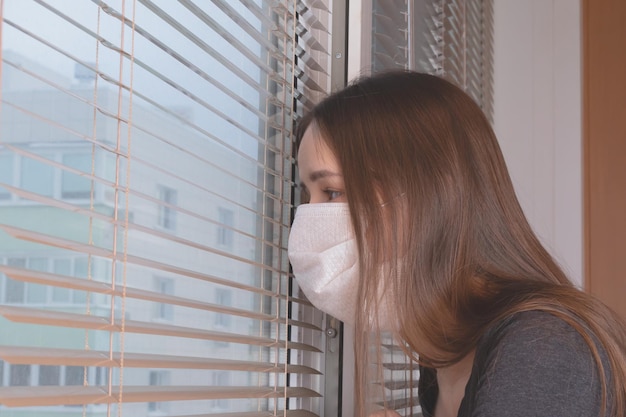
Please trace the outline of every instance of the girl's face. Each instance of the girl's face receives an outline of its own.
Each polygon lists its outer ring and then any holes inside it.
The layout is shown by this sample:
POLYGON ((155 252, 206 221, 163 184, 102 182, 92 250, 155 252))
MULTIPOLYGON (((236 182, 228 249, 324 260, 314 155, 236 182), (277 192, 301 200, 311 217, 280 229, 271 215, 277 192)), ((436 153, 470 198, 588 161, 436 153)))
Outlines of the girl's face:
POLYGON ((315 124, 311 124, 307 129, 304 134, 301 141, 298 153, 298 160, 300 183, 304 193, 308 198, 309 203, 347 202, 343 177, 341 168, 336 158, 319 134, 315 124))

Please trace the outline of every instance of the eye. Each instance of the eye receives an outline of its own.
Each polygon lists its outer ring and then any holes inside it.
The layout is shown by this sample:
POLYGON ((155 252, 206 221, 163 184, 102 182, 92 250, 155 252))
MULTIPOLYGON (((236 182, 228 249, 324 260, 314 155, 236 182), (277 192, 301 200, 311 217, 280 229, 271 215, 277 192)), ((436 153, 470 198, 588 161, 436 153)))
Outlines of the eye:
POLYGON ((328 197, 328 201, 332 201, 336 199, 341 198, 344 194, 343 192, 335 190, 324 190, 328 197))

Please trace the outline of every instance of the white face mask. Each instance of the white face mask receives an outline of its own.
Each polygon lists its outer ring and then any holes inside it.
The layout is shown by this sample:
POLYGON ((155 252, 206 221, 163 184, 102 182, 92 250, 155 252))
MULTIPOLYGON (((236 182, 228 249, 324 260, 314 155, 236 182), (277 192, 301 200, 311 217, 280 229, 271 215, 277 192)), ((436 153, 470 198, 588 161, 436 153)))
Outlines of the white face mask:
MULTIPOLYGON (((294 274, 301 289, 314 306, 348 324, 354 324, 357 304, 357 290, 360 277, 358 265, 358 252, 347 203, 319 203, 302 205, 297 208, 288 243, 288 255, 291 262, 294 274)), ((378 322, 382 329, 392 328, 392 316, 387 303, 382 303, 378 322)))
POLYGON ((353 324, 355 320, 357 286, 359 277, 358 268, 358 254, 347 203, 317 203, 298 206, 289 237, 288 246, 288 255, 296 278, 300 287, 311 303, 317 308, 349 324, 353 324))

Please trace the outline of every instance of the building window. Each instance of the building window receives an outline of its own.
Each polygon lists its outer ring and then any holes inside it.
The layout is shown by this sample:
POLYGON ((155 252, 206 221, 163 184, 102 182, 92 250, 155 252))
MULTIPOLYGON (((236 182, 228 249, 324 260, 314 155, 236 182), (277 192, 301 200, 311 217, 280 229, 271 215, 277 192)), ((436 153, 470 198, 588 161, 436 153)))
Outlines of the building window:
MULTIPOLYGON (((56 168, 55 164, 61 164, 88 175, 92 173, 92 153, 71 151, 67 152, 52 150, 48 150, 33 157, 11 155, 5 154, 0 155, 0 183, 20 187, 27 191, 49 197, 60 198, 68 200, 77 199, 87 199, 91 198, 92 180, 80 174, 56 168), (35 157, 41 157, 48 162, 37 159, 35 157)), ((12 200, 10 191, 0 186, 0 202, 12 200)), ((29 199, 23 199, 26 203, 29 199)))
POLYGON ((220 207, 218 210, 219 214, 219 221, 220 225, 218 229, 218 233, 217 242, 220 245, 225 246, 229 248, 233 247, 234 234, 233 230, 234 222, 234 212, 228 209, 220 207))
MULTIPOLYGON (((4 302, 22 304, 22 303, 35 304, 45 304, 47 301, 47 294, 48 288, 44 285, 33 283, 27 283, 8 278, 5 280, 4 297, 4 302)), ((9 266, 21 268, 26 268, 37 271, 47 271, 48 263, 46 258, 33 258, 29 259, 23 258, 10 258, 6 261, 9 266)))
MULTIPOLYGON (((13 185, 13 159, 12 155, 0 155, 0 183, 8 184, 9 185, 13 185)), ((11 197, 11 193, 6 188, 0 187, 0 201, 5 200, 9 200, 11 197)))
POLYGON ((67 366, 65 369, 65 385, 70 386, 83 385, 85 376, 86 368, 81 366, 67 366))
MULTIPOLYGON (((227 289, 217 288, 215 291, 215 303, 222 306, 232 306, 232 295, 231 291, 227 289)), ((229 328, 231 324, 231 315, 227 314, 216 313, 215 318, 215 326, 223 328, 229 328)))
MULTIPOLYGON (((172 279, 164 278, 155 278, 155 283, 156 291, 162 294, 169 295, 174 295, 174 282, 172 279)), ((173 305, 166 303, 158 303, 155 307, 156 308, 155 315, 156 319, 172 321, 173 319, 173 305)))
MULTIPOLYGON (((67 171, 62 171, 61 196, 64 199, 88 199, 91 195, 91 180, 75 173, 67 171)), ((86 153, 69 153, 62 156, 63 165, 70 167, 85 173, 91 173, 92 165, 92 158, 90 154, 86 153)))
MULTIPOLYGON (((158 386, 169 385, 169 371, 149 371, 149 386, 158 386)), ((166 403, 160 402, 148 402, 148 412, 162 412, 166 411, 166 403)))
POLYGON ((41 365, 39 368, 39 386, 54 386, 59 385, 60 377, 61 374, 60 369, 62 369, 58 366, 41 365))
POLYGON ((177 191, 171 188, 164 186, 158 186, 158 198, 162 203, 159 204, 158 211, 158 225, 163 228, 169 230, 175 230, 176 226, 176 211, 174 207, 177 203, 177 191))
MULTIPOLYGON (((21 159, 20 180, 20 185, 22 189, 45 196, 50 197, 54 196, 54 169, 52 166, 41 161, 24 157, 21 159)), ((41 155, 47 159, 52 159, 50 155, 41 155)))
POLYGON ((11 386, 29 386, 30 384, 31 369, 30 365, 11 365, 9 368, 10 373, 9 384, 11 386))
MULTIPOLYGON (((5 287, 5 303, 17 303, 19 304, 24 303, 25 298, 24 296, 25 290, 25 286, 24 282, 11 279, 7 277, 5 287)), ((23 258, 9 258, 7 262, 8 266, 23 268, 26 266, 26 260, 23 258)))
MULTIPOLYGON (((49 303, 56 304, 65 304, 84 305, 87 301, 88 292, 76 289, 72 290, 67 288, 47 286, 42 284, 33 283, 14 280, 0 274, 0 301, 9 304, 23 304, 40 305, 49 303)), ((56 274, 71 277, 88 278, 89 259, 85 256, 70 258, 45 258, 41 257, 25 258, 9 258, 4 261, 0 258, 0 265, 5 263, 9 266, 44 272, 52 272, 56 274)), ((91 261, 92 272, 99 267, 108 268, 94 257, 91 261)))
MULTIPOLYGON (((89 268, 89 259, 86 255, 82 257, 73 258, 74 268, 73 275, 78 278, 89 279, 90 275, 89 268)), ((87 292, 80 290, 73 290, 73 295, 72 300, 73 304, 84 305, 87 301, 87 292)))
MULTIPOLYGON (((213 373, 213 385, 219 387, 226 387, 231 385, 231 374, 226 371, 217 371, 213 373)), ((225 399, 219 399, 215 401, 215 407, 220 410, 228 410, 230 406, 229 400, 225 399)))
MULTIPOLYGON (((55 259, 53 262, 53 273, 60 275, 71 276, 72 265, 70 259, 55 259)), ((59 287, 52 287, 52 303, 69 303, 71 294, 70 289, 59 287)))
MULTIPOLYGON (((48 287, 44 285, 40 284, 32 283, 26 283, 26 302, 30 304, 45 304, 47 301, 47 293, 48 287)), ((48 260, 45 258, 29 258, 28 261, 28 268, 32 270, 46 272, 48 271, 48 260)))
POLYGON ((100 367, 96 367, 95 370, 95 382, 94 380, 95 385, 102 386, 106 386, 108 383, 109 368, 100 367))

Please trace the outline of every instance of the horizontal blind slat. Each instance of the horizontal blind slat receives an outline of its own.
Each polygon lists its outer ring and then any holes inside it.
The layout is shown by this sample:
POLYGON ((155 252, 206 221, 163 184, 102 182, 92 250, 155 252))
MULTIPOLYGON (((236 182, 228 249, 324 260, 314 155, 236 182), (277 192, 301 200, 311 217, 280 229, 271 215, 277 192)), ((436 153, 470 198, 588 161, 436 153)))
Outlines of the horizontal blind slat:
MULTIPOLYGON (((29 282, 62 288, 75 289, 109 295, 123 296, 155 302, 186 307, 236 316, 271 322, 285 323, 285 318, 226 306, 166 294, 132 287, 119 288, 103 282, 72 277, 4 265, 0 265, 0 273, 4 273, 12 279, 25 282, 29 282)), ((286 322, 290 325, 322 331, 320 327, 310 323, 290 319, 286 322)), ((305 300, 298 300, 302 303, 305 300)))
POLYGON ((326 68, 308 52, 299 45, 297 47, 296 54, 301 62, 306 66, 309 70, 323 73, 325 75, 329 75, 327 67, 326 68))
MULTIPOLYGON (((111 250, 83 243, 32 231, 0 223, 0 230, 3 230, 14 237, 20 239, 90 255, 98 256, 119 261, 124 261, 129 263, 169 272, 205 281, 240 289, 246 290, 264 295, 274 296, 275 292, 229 280, 172 265, 159 262, 155 260, 119 253, 114 254, 111 250)), ((279 272, 276 269, 263 264, 254 264, 262 268, 279 272)), ((247 260, 243 259, 247 263, 251 263, 247 260)))
POLYGON ((219 358, 208 358, 150 354, 127 352, 122 353, 115 352, 111 354, 105 351, 47 348, 38 348, 19 346, 0 346, 0 358, 11 364, 28 364, 51 365, 83 366, 120 367, 123 357, 123 366, 133 368, 161 368, 225 370, 270 373, 284 372, 301 374, 320 375, 320 372, 307 366, 277 363, 270 363, 234 360, 219 358))
MULTIPOLYGON (((73 61, 92 71, 104 80, 114 86, 124 88, 124 90, 129 91, 129 86, 121 82, 115 77, 103 72, 95 67, 91 64, 76 57, 61 49, 43 38, 36 35, 19 25, 9 20, 5 19, 5 23, 19 30, 52 49, 62 54, 73 61)), ((193 99, 195 97, 198 104, 202 105, 206 104, 206 101, 201 100, 193 94, 154 70, 135 57, 133 62, 160 78, 170 86, 180 91, 187 96, 193 99)), ((133 92, 135 96, 154 106, 172 117, 179 118, 183 124, 191 124, 182 117, 173 111, 166 108, 156 101, 151 99, 141 92, 135 89, 133 92)), ((217 142, 229 148, 235 152, 245 155, 236 148, 197 126, 193 125, 194 128, 198 129, 204 134, 210 137, 217 142)), ((102 41, 104 46, 123 55, 128 59, 131 58, 129 54, 102 38, 102 41)), ((262 143, 266 142, 264 138, 251 131, 246 131, 250 136, 262 143)), ((256 91, 265 95, 269 94, 265 89, 259 86, 256 91)), ((110 114, 104 109, 98 109, 103 113, 115 118, 120 118, 116 115, 110 114)), ((220 114, 225 115, 215 107, 209 104, 208 110, 214 110, 220 114)), ((226 115, 223 120, 230 120, 226 115)), ((236 124, 235 127, 243 127, 236 124)), ((128 120, 120 119, 126 122, 128 120)))
POLYGON ((416 381, 406 380, 388 380, 390 381, 385 381, 384 384, 385 388, 389 389, 390 390, 399 390, 416 389, 417 387, 417 383, 416 381))
POLYGON ((415 364, 411 364, 410 362, 400 363, 395 362, 393 363, 387 362, 382 364, 383 368, 392 371, 408 371, 417 369, 417 365, 415 364))
MULTIPOLYGON (((38 226, 23 220, 0 228, 10 234, 3 240, 23 252, 0 258, 0 264, 27 265, 30 269, 12 267, 0 270, 0 279, 8 284, 15 295, 4 297, 8 305, 1 308, 1 313, 24 323, 37 322, 42 316, 53 325, 64 328, 53 329, 45 325, 32 327, 9 323, 12 329, 34 330, 34 335, 49 333, 77 335, 60 346, 85 346, 90 355, 75 363, 81 351, 47 352, 41 362, 34 350, 28 358, 24 347, 14 347, 12 352, 0 349, 0 357, 14 354, 6 364, 31 364, 33 369, 18 368, 31 373, 29 383, 42 385, 52 382, 55 372, 61 372, 57 384, 75 383, 77 369, 65 369, 62 366, 115 367, 114 360, 124 361, 124 367, 146 369, 132 371, 122 381, 120 369, 89 369, 87 390, 110 381, 125 386, 112 392, 103 391, 107 399, 94 401, 89 396, 101 396, 102 392, 76 393, 78 400, 71 404, 114 403, 123 395, 123 400, 151 402, 140 406, 149 412, 168 407, 168 414, 173 416, 190 410, 160 403, 193 399, 265 398, 275 400, 250 402, 254 408, 244 405, 243 402, 226 403, 238 410, 266 408, 275 412, 216 413, 223 416, 283 415, 282 409, 300 406, 289 398, 303 396, 320 396, 314 392, 286 386, 301 383, 287 374, 319 375, 319 372, 300 365, 284 364, 288 361, 300 361, 301 354, 288 355, 288 349, 302 349, 320 353, 317 348, 283 339, 310 340, 310 330, 321 331, 318 325, 295 319, 279 317, 292 309, 296 318, 311 316, 316 321, 322 316, 305 300, 289 296, 292 278, 286 269, 286 232, 288 228, 294 158, 290 136, 301 109, 293 111, 294 97, 305 102, 310 101, 307 89, 304 97, 292 86, 294 34, 288 33, 299 18, 295 15, 296 2, 264 2, 262 7, 255 0, 232 4, 234 9, 247 16, 242 4, 271 25, 256 28, 252 37, 259 42, 261 53, 229 33, 226 24, 238 23, 236 20, 219 19, 208 12, 206 14, 190 0, 173 3, 144 0, 115 9, 119 3, 94 0, 89 3, 89 17, 82 16, 79 8, 45 0, 31 0, 52 10, 56 8, 57 17, 47 14, 63 33, 63 28, 78 36, 67 39, 47 35, 19 13, 10 15, 18 25, 23 22, 26 36, 18 36, 34 44, 40 39, 41 43, 32 50, 50 48, 50 53, 65 65, 52 68, 47 62, 26 58, 27 66, 18 69, 19 63, 12 67, 22 72, 16 76, 26 87, 57 73, 51 78, 65 85, 61 77, 71 73, 70 64, 81 70, 68 78, 67 86, 57 85, 51 95, 73 94, 73 88, 79 86, 84 91, 73 96, 88 95, 92 85, 93 100, 82 100, 85 114, 93 109, 93 138, 80 124, 88 120, 66 121, 61 110, 58 115, 27 104, 25 110, 49 125, 63 125, 65 133, 77 126, 74 136, 116 155, 115 176, 122 174, 131 179, 105 183, 110 164, 98 169, 97 159, 91 173, 53 163, 54 169, 41 168, 53 172, 59 187, 61 179, 91 180, 91 198, 60 197, 59 188, 54 188, 53 197, 46 197, 48 190, 25 186, 26 190, 17 188, 17 177, 12 182, 11 209, 23 206, 43 217, 50 212, 52 218, 77 220, 72 227, 89 222, 89 229, 38 226), (185 175, 197 166, 204 170, 198 160, 211 165, 212 152, 199 152, 195 156, 191 148, 183 155, 190 131, 193 137, 220 145, 242 158, 232 165, 232 171, 219 163, 214 166, 220 179, 226 173, 228 182, 243 188, 238 200, 235 192, 223 191, 226 199, 208 202, 212 208, 235 207, 237 216, 246 209, 242 218, 236 217, 234 222, 219 212, 219 223, 212 219, 212 212, 197 208, 210 188, 196 191, 195 185, 213 180, 210 175, 185 175), (238 58, 242 54, 249 61, 241 67, 236 63, 226 70, 238 69, 259 85, 250 89, 235 73, 232 83, 212 79, 213 68, 205 67, 184 49, 194 51, 214 62, 215 54, 228 61, 230 55, 220 48, 225 38, 238 58), (240 373, 199 372, 213 387, 180 386, 180 391, 166 386, 184 373, 159 369, 193 369, 274 373, 277 375, 258 377, 263 393, 250 393, 255 387, 242 387, 248 383, 240 373), (220 358, 186 358, 181 356, 106 352, 108 338, 110 351, 133 349, 142 353, 142 344, 156 339, 136 336, 131 333, 169 336, 163 346, 146 346, 147 350, 161 353, 188 351, 203 352, 195 349, 206 345, 213 354, 252 360, 268 358, 277 364, 226 360, 220 358), (224 332, 211 332, 186 326, 205 327, 185 322, 187 314, 195 312, 164 306, 181 306, 220 313, 216 318, 224 318, 223 315, 259 319, 272 324, 248 328, 247 320, 206 323, 209 328, 220 327, 224 332), (238 249, 225 244, 211 256, 188 262, 196 253, 210 249, 210 241, 203 238, 221 227, 251 240, 236 239, 245 243, 238 249), (169 161, 159 166, 159 158, 152 158, 150 141, 168 144, 183 165, 183 160, 196 157, 186 173, 169 169, 169 161), (199 36, 198 39, 214 49, 197 48, 186 40, 206 30, 195 32, 192 27, 202 23, 191 15, 205 22, 206 26, 214 29, 210 36, 199 36), (259 312, 248 311, 248 299, 236 299, 237 308, 231 306, 229 287, 254 292, 250 308, 259 312), (172 198, 158 189, 159 199, 150 195, 150 184, 166 178, 166 184, 159 184, 163 188, 171 186, 177 192, 172 198), (45 307, 83 311, 86 315, 16 307, 41 305, 41 294, 50 302, 45 307), (190 226, 187 216, 207 222, 200 225, 205 233, 197 238, 181 226, 190 226), (255 345, 250 347, 178 340, 178 336, 255 345), (211 84, 210 89, 228 101, 224 106, 203 96, 202 86, 211 84), (113 201, 107 193, 114 191, 114 208, 104 207, 105 215, 91 213, 87 207, 113 201), (208 123, 193 123, 194 109, 209 115, 210 121, 219 120, 214 130, 208 123), (174 228, 153 220, 162 213, 184 214, 174 218, 174 228), (133 182, 132 171, 124 172, 119 163, 121 157, 128 168, 141 168, 138 172, 144 183, 133 182), (95 54, 86 53, 77 46, 87 40, 95 47, 95 54), (193 300, 194 278, 218 285, 196 285, 199 300, 193 300), (172 107, 168 109, 169 98, 161 99, 152 89, 172 93, 172 107), (180 77, 164 68, 170 64, 183 67, 180 77), (109 322, 110 320, 89 314, 112 314, 123 319, 109 322), (188 75, 199 82, 198 90, 181 78, 188 75), (199 198, 190 204, 183 193, 191 190, 199 198), (239 117, 226 106, 231 105, 250 120, 239 117), (92 281, 92 277, 115 281, 113 284, 92 281), (37 365, 61 366, 61 369, 36 368, 37 365), (219 256, 228 256, 237 262, 223 262, 219 256), (287 326, 298 326, 308 331, 296 330, 292 333, 287 326), (221 115, 214 112, 205 103, 224 111, 221 115), (156 314, 145 307, 165 308, 156 314), (118 95, 99 96, 106 89, 118 95), (63 271, 62 273, 41 273, 35 270, 63 271), (128 333, 126 345, 119 329, 128 333), (87 331, 68 331, 66 325, 87 331), (146 181, 145 174, 154 172, 155 176, 146 181), (186 101, 178 109, 174 100, 186 101), (23 300, 19 301, 18 289, 23 289, 23 300), (86 296, 80 291, 105 295, 86 296), (217 265, 201 261, 218 259, 217 265), (233 339, 229 331, 242 332, 233 339), (132 383, 147 384, 152 386, 131 386, 132 383), (142 47, 155 55, 148 57, 142 47), (82 281, 74 276, 89 276, 82 281), (76 292, 55 289, 80 289, 76 292), (214 305, 203 300, 218 300, 214 305), (21 74, 33 73, 32 79, 21 74), (117 149, 107 145, 117 142, 117 149), (153 30, 161 25, 163 32, 153 30), (187 114, 183 105, 190 105, 187 114), (137 78, 133 85, 133 70, 137 78), (182 250, 179 258, 175 250, 182 250), (104 362, 98 356, 107 356, 104 362), (261 97, 257 107, 255 99, 261 97), (165 257, 160 256, 172 248, 165 257), (212 35, 218 42, 211 42, 212 35), (96 63, 90 63, 95 55, 96 63)), ((68 404, 59 397, 72 396, 74 387, 60 387, 54 396, 49 390, 35 390, 33 398, 48 395, 54 405, 68 404)), ((324 74, 324 57, 318 62, 303 49, 302 62, 308 71, 316 69, 324 74)), ((304 14, 306 31, 299 25, 298 30, 304 33, 312 29, 323 31, 323 25, 316 16, 304 14)), ((323 90, 324 80, 309 75, 302 77, 308 88, 323 90)), ((289 417, 312 417, 316 414, 305 410, 284 410, 289 417)), ((184 384, 206 384, 198 378, 185 379, 184 384)), ((306 363, 317 363, 318 356, 303 356, 306 363)), ((224 408, 224 402, 214 400, 209 407, 224 408)), ((324 1, 307 1, 308 6, 324 6, 324 1)), ((307 386, 317 386, 319 378, 304 381, 307 386)), ((17 391, 3 390, 0 399, 12 395, 17 391)), ((14 158, 17 168, 26 159, 14 158)), ((51 135, 54 147, 62 144, 51 135)), ((36 96, 36 89, 23 93, 36 96)), ((84 166, 68 158, 68 163, 84 166)), ((28 406, 40 404, 26 400, 28 406)), ((322 346, 318 339, 311 343, 322 346)), ((229 154, 224 163, 231 163, 229 154)), ((12 337, 7 343, 16 343, 12 337)))
POLYGON ((62 288, 75 289, 108 295, 121 296, 167 304, 176 305, 237 316, 273 322, 280 321, 284 322, 284 319, 267 314, 263 314, 205 302, 175 296, 131 287, 122 288, 118 286, 114 288, 109 284, 99 281, 77 278, 7 266, 0 265, 0 271, 15 280, 40 284, 62 288))
POLYGON ((297 32, 300 38, 309 49, 320 52, 325 54, 329 54, 328 50, 323 44, 319 42, 318 38, 310 33, 311 32, 299 23, 297 27, 297 32))
MULTIPOLYGON (((277 47, 260 34, 256 28, 255 28, 242 16, 225 1, 221 0, 212 0, 212 3, 216 5, 219 9, 238 25, 242 29, 252 37, 256 39, 267 51, 278 56, 288 59, 277 47)), ((272 32, 278 31, 278 29, 274 22, 269 21, 264 15, 260 20, 266 25, 270 26, 272 32)), ((182 0, 184 5, 190 2, 187 0, 182 0)))
POLYGON ((171 415, 168 417, 283 417, 281 416, 290 417, 319 417, 319 415, 306 410, 290 409, 286 410, 278 409, 274 412, 266 411, 240 412, 227 412, 225 413, 219 412, 215 414, 210 413, 206 414, 180 415, 171 415))
MULTIPOLYGON (((121 149, 117 149, 109 146, 104 142, 97 141, 76 131, 73 130, 66 126, 60 125, 54 121, 32 112, 25 108, 3 98, 3 103, 12 107, 17 110, 29 115, 38 120, 49 124, 66 131, 77 137, 95 145, 110 153, 128 158, 128 154, 121 149)), ((185 152, 188 156, 201 161, 231 176, 237 180, 252 186, 258 187, 258 185, 253 183, 246 179, 226 170, 200 155, 185 150, 177 143, 167 139, 139 124, 135 123, 132 128, 143 132, 180 151, 185 152)), ((50 85, 69 95, 80 100, 89 106, 91 106, 107 117, 127 123, 127 120, 117 115, 111 114, 105 109, 84 99, 76 94, 57 85, 51 84, 50 85)), ((214 137, 211 137, 216 144, 220 144, 238 156, 260 167, 261 163, 257 159, 253 159, 248 155, 226 143, 214 137)), ((155 166, 146 160, 134 155, 133 160, 148 166, 155 166)), ((263 170, 267 173, 278 177, 282 175, 281 173, 268 168, 263 170)), ((267 149, 281 154, 280 150, 274 146, 268 144, 267 149)), ((264 190, 258 189, 271 198, 277 198, 264 190)), ((2 62, 16 67, 19 65, 5 60, 2 62)), ((22 68, 19 69, 30 75, 36 76, 37 75, 22 68)), ((201 133, 211 136, 209 132, 203 131, 201 133)), ((155 102, 150 102, 157 107, 161 106, 155 102)), ((233 204, 241 206, 241 204, 233 201, 233 204)), ((135 95, 140 96, 142 95, 135 91, 135 95)), ((192 128, 196 128, 195 124, 192 128)), ((8 147, 12 145, 7 144, 8 147)))
POLYGON ((299 9, 300 16, 302 21, 306 27, 318 30, 327 34, 331 34, 327 26, 313 13, 305 6, 301 6, 299 9))
POLYGON ((112 322, 108 318, 55 311, 4 305, 0 305, 0 315, 11 321, 16 322, 74 328, 119 332, 123 331, 133 333, 188 338, 277 348, 284 347, 315 352, 321 352, 318 348, 303 343, 287 342, 282 340, 234 333, 221 332, 159 323, 116 319, 112 322))
POLYGON ((168 386, 125 386, 121 389, 115 386, 109 395, 106 387, 86 386, 68 386, 58 387, 39 386, 35 387, 0 387, 0 403, 9 407, 71 405, 94 404, 128 403, 136 402, 225 399, 262 398, 279 398, 285 395, 292 398, 303 397, 309 398, 322 397, 319 393, 305 388, 295 387, 277 387, 273 388, 253 387, 168 386))
MULTIPOLYGON (((182 35, 198 46, 202 50, 209 54, 232 73, 237 75, 243 81, 249 85, 256 88, 262 88, 260 84, 257 82, 244 71, 196 35, 187 30, 181 23, 177 21, 149 0, 140 0, 141 3, 152 11, 165 22, 174 28, 182 35)), ((118 11, 108 6, 105 12, 132 28, 135 23, 128 19, 124 18, 122 14, 118 11)), ((271 73, 271 67, 266 69, 271 73)))
POLYGON ((322 0, 303 0, 303 1, 309 8, 313 8, 321 10, 326 12, 330 12, 328 1, 322 0))
POLYGON ((320 85, 320 84, 301 69, 297 68, 295 76, 296 75, 297 79, 303 82, 305 86, 314 91, 322 93, 326 90, 320 85))
MULTIPOLYGON (((280 32, 285 37, 288 42, 291 42, 292 38, 291 34, 286 31, 280 31, 277 25, 273 20, 269 18, 262 8, 253 0, 240 0, 241 3, 252 13, 268 27, 271 32, 280 32)), ((283 5, 279 2, 272 2, 272 7, 277 8, 283 5)), ((215 0, 212 1, 215 3, 215 0)))
MULTIPOLYGON (((119 218, 115 220, 114 214, 108 215, 82 206, 32 192, 4 183, 0 182, 0 187, 5 188, 13 194, 24 200, 27 200, 66 211, 83 215, 91 219, 97 219, 113 225, 126 227, 127 225, 124 219, 119 218)), ((251 238, 263 243, 266 246, 279 249, 279 245, 274 242, 266 240, 261 240, 256 236, 241 230, 223 225, 216 221, 200 214, 165 202, 154 197, 136 192, 131 194, 149 201, 158 205, 165 206, 173 209, 180 213, 192 216, 209 224, 218 225, 232 231, 240 236, 251 238)), ((172 235, 167 233, 161 232, 152 228, 129 222, 128 227, 135 230, 144 232, 148 234, 157 234, 167 241, 172 240, 172 235)), ((81 173, 84 178, 93 179, 93 175, 81 173)), ((267 219, 267 223, 279 225, 277 222, 267 219)), ((178 243, 185 243, 182 240, 178 243)))
MULTIPOLYGON (((268 74, 270 74, 274 71, 265 62, 261 60, 259 56, 253 53, 246 45, 231 34, 220 24, 198 6, 188 0, 178 0, 182 5, 188 9, 197 17, 205 23, 210 28, 221 36, 238 51, 252 62, 254 63, 268 74)), ((257 32, 253 39, 260 44, 265 40, 260 33, 257 32)), ((154 3, 143 0, 139 0, 144 4, 149 3, 153 5, 154 3)), ((283 54, 280 58, 286 58, 283 54)))

